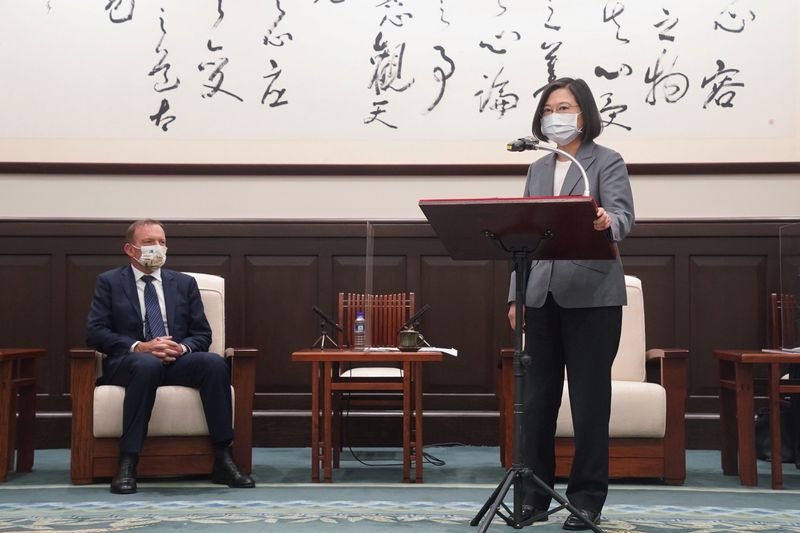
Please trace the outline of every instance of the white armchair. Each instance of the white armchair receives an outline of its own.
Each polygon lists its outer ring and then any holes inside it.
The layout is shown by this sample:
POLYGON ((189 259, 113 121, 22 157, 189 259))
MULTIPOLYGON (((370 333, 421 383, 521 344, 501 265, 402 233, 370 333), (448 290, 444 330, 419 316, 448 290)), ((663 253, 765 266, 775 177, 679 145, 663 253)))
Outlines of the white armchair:
MULTIPOLYGON (((96 379, 102 375, 102 354, 86 349, 75 349, 70 351, 72 409, 71 462, 71 477, 73 485, 91 483, 94 478, 111 477, 116 471, 119 453, 117 439, 122 435, 122 407, 125 391, 123 387, 109 385, 95 386, 96 379)), ((145 443, 139 457, 138 473, 143 476, 170 476, 211 473, 214 457, 199 393, 196 389, 179 386, 163 386, 158 389, 145 443)), ((257 350, 225 348, 224 279, 218 276, 195 273, 186 273, 196 278, 205 310, 212 332, 212 344, 208 351, 224 355, 231 363, 233 398, 233 417, 235 433, 233 455, 241 470, 249 474, 252 466, 252 416, 257 350)))
MULTIPOLYGON (((659 478, 670 484, 682 484, 685 479, 685 410, 688 350, 678 349, 656 349, 646 350, 644 305, 641 281, 634 276, 625 276, 628 304, 623 307, 622 331, 619 349, 612 367, 612 402, 609 426, 610 448, 609 474, 611 478, 634 477, 646 477, 659 478)), ((504 466, 510 466, 513 460, 513 349, 502 352, 501 392, 501 458, 504 466)), ((568 391, 568 375, 558 418, 556 434, 557 476, 568 476, 574 453, 573 430, 568 391)))

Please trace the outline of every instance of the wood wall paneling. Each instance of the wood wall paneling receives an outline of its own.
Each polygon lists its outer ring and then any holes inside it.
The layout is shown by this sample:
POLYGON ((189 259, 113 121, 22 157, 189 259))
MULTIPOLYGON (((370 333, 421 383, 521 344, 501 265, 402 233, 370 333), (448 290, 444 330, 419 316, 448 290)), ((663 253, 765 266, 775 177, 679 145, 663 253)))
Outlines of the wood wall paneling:
POLYGON ((255 409, 309 408, 310 404, 295 395, 308 392, 310 376, 308 366, 291 362, 291 351, 310 346, 319 334, 317 317, 311 311, 312 306, 318 303, 320 259, 315 256, 248 256, 246 260, 245 289, 245 345, 259 348, 260 354, 257 369, 255 409))
MULTIPOLYGON (((277 221, 167 222, 170 268, 217 274, 226 278, 227 345, 254 346, 261 351, 257 379, 256 417, 253 422, 257 445, 308 446, 309 366, 290 362, 290 352, 310 345, 319 336, 319 320, 310 308, 317 304, 334 317, 338 291, 364 291, 366 226, 363 222, 277 221)), ((687 432, 689 446, 716 446, 718 398, 717 369, 711 352, 717 347, 758 348, 767 344, 767 294, 781 289, 777 229, 787 221, 641 221, 620 248, 626 271, 643 279, 648 346, 687 347, 691 350, 687 432)), ((453 435, 437 434, 437 439, 494 444, 495 419, 484 416, 497 408, 495 379, 499 349, 514 343, 506 317, 509 264, 505 261, 452 261, 426 222, 388 221, 374 224, 374 291, 415 291, 418 308, 428 302, 432 309, 422 318, 421 329, 432 344, 459 348, 459 356, 425 368, 426 411, 440 414, 427 420, 426 425, 453 435)), ((127 221, 7 221, 0 221, 0 290, 9 304, 0 308, 0 346, 43 346, 49 353, 39 370, 38 410, 69 413, 67 349, 84 345, 85 320, 97 273, 127 263, 120 248, 127 221)), ((64 418, 41 418, 37 446, 61 446, 66 443, 64 418)), ((391 417, 353 425, 353 441, 369 443, 372 422, 395 428, 391 417)), ((784 269, 800 268, 796 258, 787 258, 784 269)), ((389 440, 395 429, 378 432, 389 440)))

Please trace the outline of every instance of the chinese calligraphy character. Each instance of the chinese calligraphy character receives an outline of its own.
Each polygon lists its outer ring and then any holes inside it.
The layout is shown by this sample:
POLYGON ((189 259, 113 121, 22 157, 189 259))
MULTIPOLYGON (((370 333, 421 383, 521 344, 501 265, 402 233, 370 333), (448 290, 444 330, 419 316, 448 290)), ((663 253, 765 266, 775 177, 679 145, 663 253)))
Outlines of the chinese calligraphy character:
MULTIPOLYGON (((502 66, 492 81, 489 90, 481 89, 473 95, 479 97, 479 112, 483 113, 487 105, 490 110, 497 111, 502 119, 506 112, 516 107, 518 102, 519 98, 516 94, 504 92, 509 82, 508 80, 498 81, 504 69, 502 66)), ((488 80, 489 76, 483 75, 484 79, 488 80)))
POLYGON ((261 99, 262 105, 269 96, 274 96, 273 102, 268 103, 269 107, 277 107, 282 105, 289 104, 288 100, 281 100, 286 92, 286 88, 278 89, 273 89, 273 85, 281 74, 282 70, 278 68, 278 63, 274 60, 270 60, 270 64, 273 70, 263 78, 270 80, 266 90, 261 99))
MULTIPOLYGON (((655 105, 656 101, 656 88, 661 84, 666 103, 675 103, 684 97, 689 87, 689 82, 688 78, 685 74, 677 72, 672 72, 665 75, 661 67, 661 61, 667 53, 663 49, 661 57, 656 60, 656 64, 652 70, 648 67, 644 80, 646 84, 653 83, 645 100, 649 105, 655 105)), ((674 68, 677 61, 677 56, 670 67, 674 68)))
POLYGON ((432 111, 440 102, 444 94, 447 80, 452 76, 455 70, 455 63, 446 55, 444 47, 437 45, 433 48, 438 51, 443 59, 449 66, 449 71, 446 72, 439 66, 434 67, 433 74, 436 81, 440 83, 439 93, 433 103, 427 109, 428 112, 432 111))
POLYGON ((598 77, 602 77, 608 80, 613 80, 621 76, 629 76, 632 74, 633 70, 631 66, 623 63, 618 70, 614 72, 608 71, 603 68, 599 66, 595 66, 595 75, 598 77))
POLYGON ((660 30, 658 36, 660 40, 664 40, 674 42, 675 36, 671 34, 667 33, 671 30, 678 24, 679 20, 678 18, 671 19, 669 18, 670 12, 666 9, 662 9, 663 13, 668 17, 658 23, 654 24, 654 27, 660 30))
POLYGON ((273 36, 273 34, 285 16, 287 12, 281 8, 280 0, 276 0, 276 7, 278 11, 278 15, 271 27, 267 32, 263 39, 263 44, 279 47, 285 46, 284 37, 290 41, 294 39, 291 33, 284 33, 273 36))
POLYGON ((617 20, 617 18, 624 13, 625 7, 623 3, 619 1, 615 1, 614 7, 609 11, 609 6, 610 2, 606 2, 603 11, 603 22, 606 23, 612 21, 617 28, 616 35, 616 39, 626 44, 630 43, 629 39, 620 37, 621 26, 617 20))
POLYGON ((389 89, 399 92, 404 91, 414 83, 413 77, 407 84, 395 85, 395 82, 400 82, 402 77, 403 58, 406 45, 405 43, 395 46, 394 50, 390 51, 388 41, 382 41, 383 37, 382 32, 378 32, 373 45, 374 52, 378 52, 369 60, 375 67, 369 88, 374 88, 376 95, 380 95, 383 92, 389 89))
POLYGON ((498 7, 502 10, 495 16, 501 16, 506 13, 507 9, 507 8, 504 4, 503 6, 502 0, 497 0, 498 7))
MULTIPOLYGON (((746 23, 747 23, 746 16, 740 16, 737 12, 733 10, 734 4, 736 4, 736 0, 733 0, 727 9, 720 12, 720 16, 714 23, 714 30, 721 30, 732 33, 740 33, 744 31, 746 23), (733 24, 732 26, 728 26, 729 23, 733 24)), ((751 10, 748 10, 750 22, 754 21, 756 17, 755 13, 751 10)))
POLYGON ((154 90, 159 93, 177 88, 180 84, 180 79, 176 77, 174 81, 170 81, 169 71, 172 65, 167 60, 169 53, 167 49, 162 46, 167 33, 165 27, 165 20, 163 16, 164 9, 161 9, 162 14, 159 18, 160 23, 160 27, 162 34, 155 49, 156 53, 161 54, 159 61, 151 70, 147 76, 155 76, 159 74, 164 78, 160 81, 155 82, 154 86, 154 90))
MULTIPOLYGON (((226 57, 220 57, 213 61, 204 62, 198 65, 199 71, 203 72, 208 68, 213 67, 207 81, 212 83, 202 85, 209 90, 200 95, 204 98, 210 98, 214 96, 218 93, 222 93, 232 97, 242 102, 244 100, 232 92, 223 89, 221 87, 225 77, 223 70, 230 60, 226 57)), ((213 52, 222 50, 223 46, 214 47, 210 39, 207 44, 208 49, 213 52)))
POLYGON ((744 87, 744 83, 732 81, 734 76, 739 74, 740 70, 731 68, 725 69, 725 63, 721 60, 716 60, 717 72, 711 76, 703 79, 701 84, 701 88, 705 88, 710 83, 712 83, 711 90, 703 106, 704 110, 713 100, 719 107, 728 108, 733 107, 733 100, 737 93, 731 87, 744 87))
POLYGON ((135 0, 108 0, 104 10, 109 11, 109 19, 114 23, 123 23, 132 19, 135 4, 135 0))
POLYGON ((379 118, 380 115, 387 111, 380 106, 389 104, 387 100, 383 100, 379 101, 373 101, 374 110, 370 112, 370 117, 364 118, 364 124, 370 124, 376 121, 381 123, 392 129, 397 129, 397 126, 389 123, 379 118))
MULTIPOLYGON (((540 49, 549 50, 545 57, 547 61, 548 80, 548 84, 556 79, 555 66, 558 59, 557 53, 563 42, 561 41, 550 43, 543 42, 540 49)), ((547 85, 545 85, 534 91, 534 97, 537 97, 545 89, 547 85)))
MULTIPOLYGON (((410 19, 413 18, 413 13, 408 12, 389 15, 385 15, 379 25, 382 26, 387 21, 391 24, 397 27, 403 27, 403 18, 405 17, 410 19)), ((398 0, 384 0, 383 2, 376 5, 376 7, 384 7, 387 9, 392 10, 393 8, 402 7, 403 5, 402 1, 398 0)))
MULTIPOLYGON (((561 27, 560 25, 556 25, 553 23, 551 21, 555 12, 552 6, 548 4, 549 15, 544 25, 546 29, 550 29, 556 31, 560 31, 561 27)), ((552 2, 552 0, 548 0, 548 3, 552 2)))
POLYGON ((613 92, 601 94, 600 98, 605 100, 599 111, 601 115, 601 121, 604 127, 612 126, 617 126, 631 132, 631 127, 623 124, 617 123, 616 118, 621 114, 627 111, 628 107, 627 105, 623 104, 612 105, 613 92))
POLYGON ((177 119, 174 115, 165 115, 170 108, 169 103, 167 99, 162 99, 159 110, 154 114, 149 116, 150 120, 157 126, 160 126, 163 132, 168 131, 168 125, 177 119))
POLYGON ((445 0, 439 0, 440 20, 440 21, 449 26, 451 24, 445 17, 445 0))
MULTIPOLYGON (((507 48, 496 48, 490 43, 484 41, 480 41, 479 47, 487 49, 492 53, 501 55, 507 53, 507 48)), ((512 40, 517 41, 521 40, 521 36, 519 32, 514 31, 510 32, 512 40)), ((502 33, 493 36, 498 41, 504 38, 505 32, 501 32, 502 33)))
POLYGON ((212 28, 216 28, 220 24, 223 19, 225 15, 225 14, 222 8, 222 4, 223 0, 217 0, 217 9, 218 17, 215 21, 212 28))

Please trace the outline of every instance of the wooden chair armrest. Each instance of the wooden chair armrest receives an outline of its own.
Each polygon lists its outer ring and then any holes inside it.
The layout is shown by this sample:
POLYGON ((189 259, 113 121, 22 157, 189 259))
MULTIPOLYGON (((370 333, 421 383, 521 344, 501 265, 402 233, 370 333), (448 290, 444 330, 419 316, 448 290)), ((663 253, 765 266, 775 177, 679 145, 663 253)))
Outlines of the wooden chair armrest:
POLYGON ((235 436, 233 444, 233 453, 239 467, 246 473, 250 473, 252 469, 252 419, 255 388, 256 367, 259 350, 254 348, 227 348, 224 355, 231 365, 231 381, 235 392, 234 413, 234 428, 235 436))
POLYGON ((69 356, 70 360, 83 359, 90 359, 93 361, 97 358, 97 353, 95 350, 87 348, 74 348, 69 350, 69 356))
POLYGON ((646 351, 647 382, 658 383, 668 389, 683 389, 685 394, 687 375, 689 350, 671 348, 673 349, 654 348, 646 351))
POLYGON ((685 407, 687 394, 688 362, 689 351, 685 349, 651 349, 646 352, 646 360, 648 381, 662 384, 666 392, 666 413, 665 450, 670 450, 665 455, 664 480, 669 484, 680 484, 684 482, 686 473, 685 464, 685 407))
POLYGON ((235 357, 240 358, 257 358, 259 350, 255 348, 241 347, 230 347, 226 349, 224 355, 226 359, 235 357))
POLYGON ((681 349, 673 348, 669 349, 665 348, 655 348, 646 351, 646 361, 648 362, 661 359, 688 359, 689 351, 686 349, 681 349))
POLYGON ((71 431, 71 477, 74 483, 82 484, 91 482, 92 478, 93 435, 93 410, 94 392, 97 373, 97 361, 98 355, 95 350, 82 348, 69 350, 70 368, 70 393, 72 408, 71 431))

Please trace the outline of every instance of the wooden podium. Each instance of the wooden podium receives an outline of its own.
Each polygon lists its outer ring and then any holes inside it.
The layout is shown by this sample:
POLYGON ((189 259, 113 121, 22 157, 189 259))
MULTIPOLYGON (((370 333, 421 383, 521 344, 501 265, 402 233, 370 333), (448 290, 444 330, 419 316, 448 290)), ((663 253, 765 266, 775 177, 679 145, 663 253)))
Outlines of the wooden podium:
MULTIPOLYGON (((458 260, 488 260, 511 259, 516 277, 516 315, 514 367, 515 382, 514 403, 514 463, 507 471, 503 479, 471 523, 481 533, 485 532, 494 517, 499 515, 510 527, 519 528, 531 524, 539 518, 566 508, 574 515, 581 516, 571 504, 539 478, 522 461, 522 417, 524 373, 530 362, 530 357, 523 352, 523 311, 530 263, 532 259, 543 260, 614 260, 618 255, 618 251, 608 232, 600 232, 593 229, 597 206, 592 197, 574 196, 547 197, 462 199, 429 199, 420 201, 419 206, 452 258, 458 260), (522 520, 522 478, 529 478, 561 505, 543 514, 522 520), (513 483, 514 489, 513 512, 507 517, 501 509, 509 511, 503 500, 513 483)), ((583 519, 589 529, 602 533, 601 529, 588 520, 583 519)))

